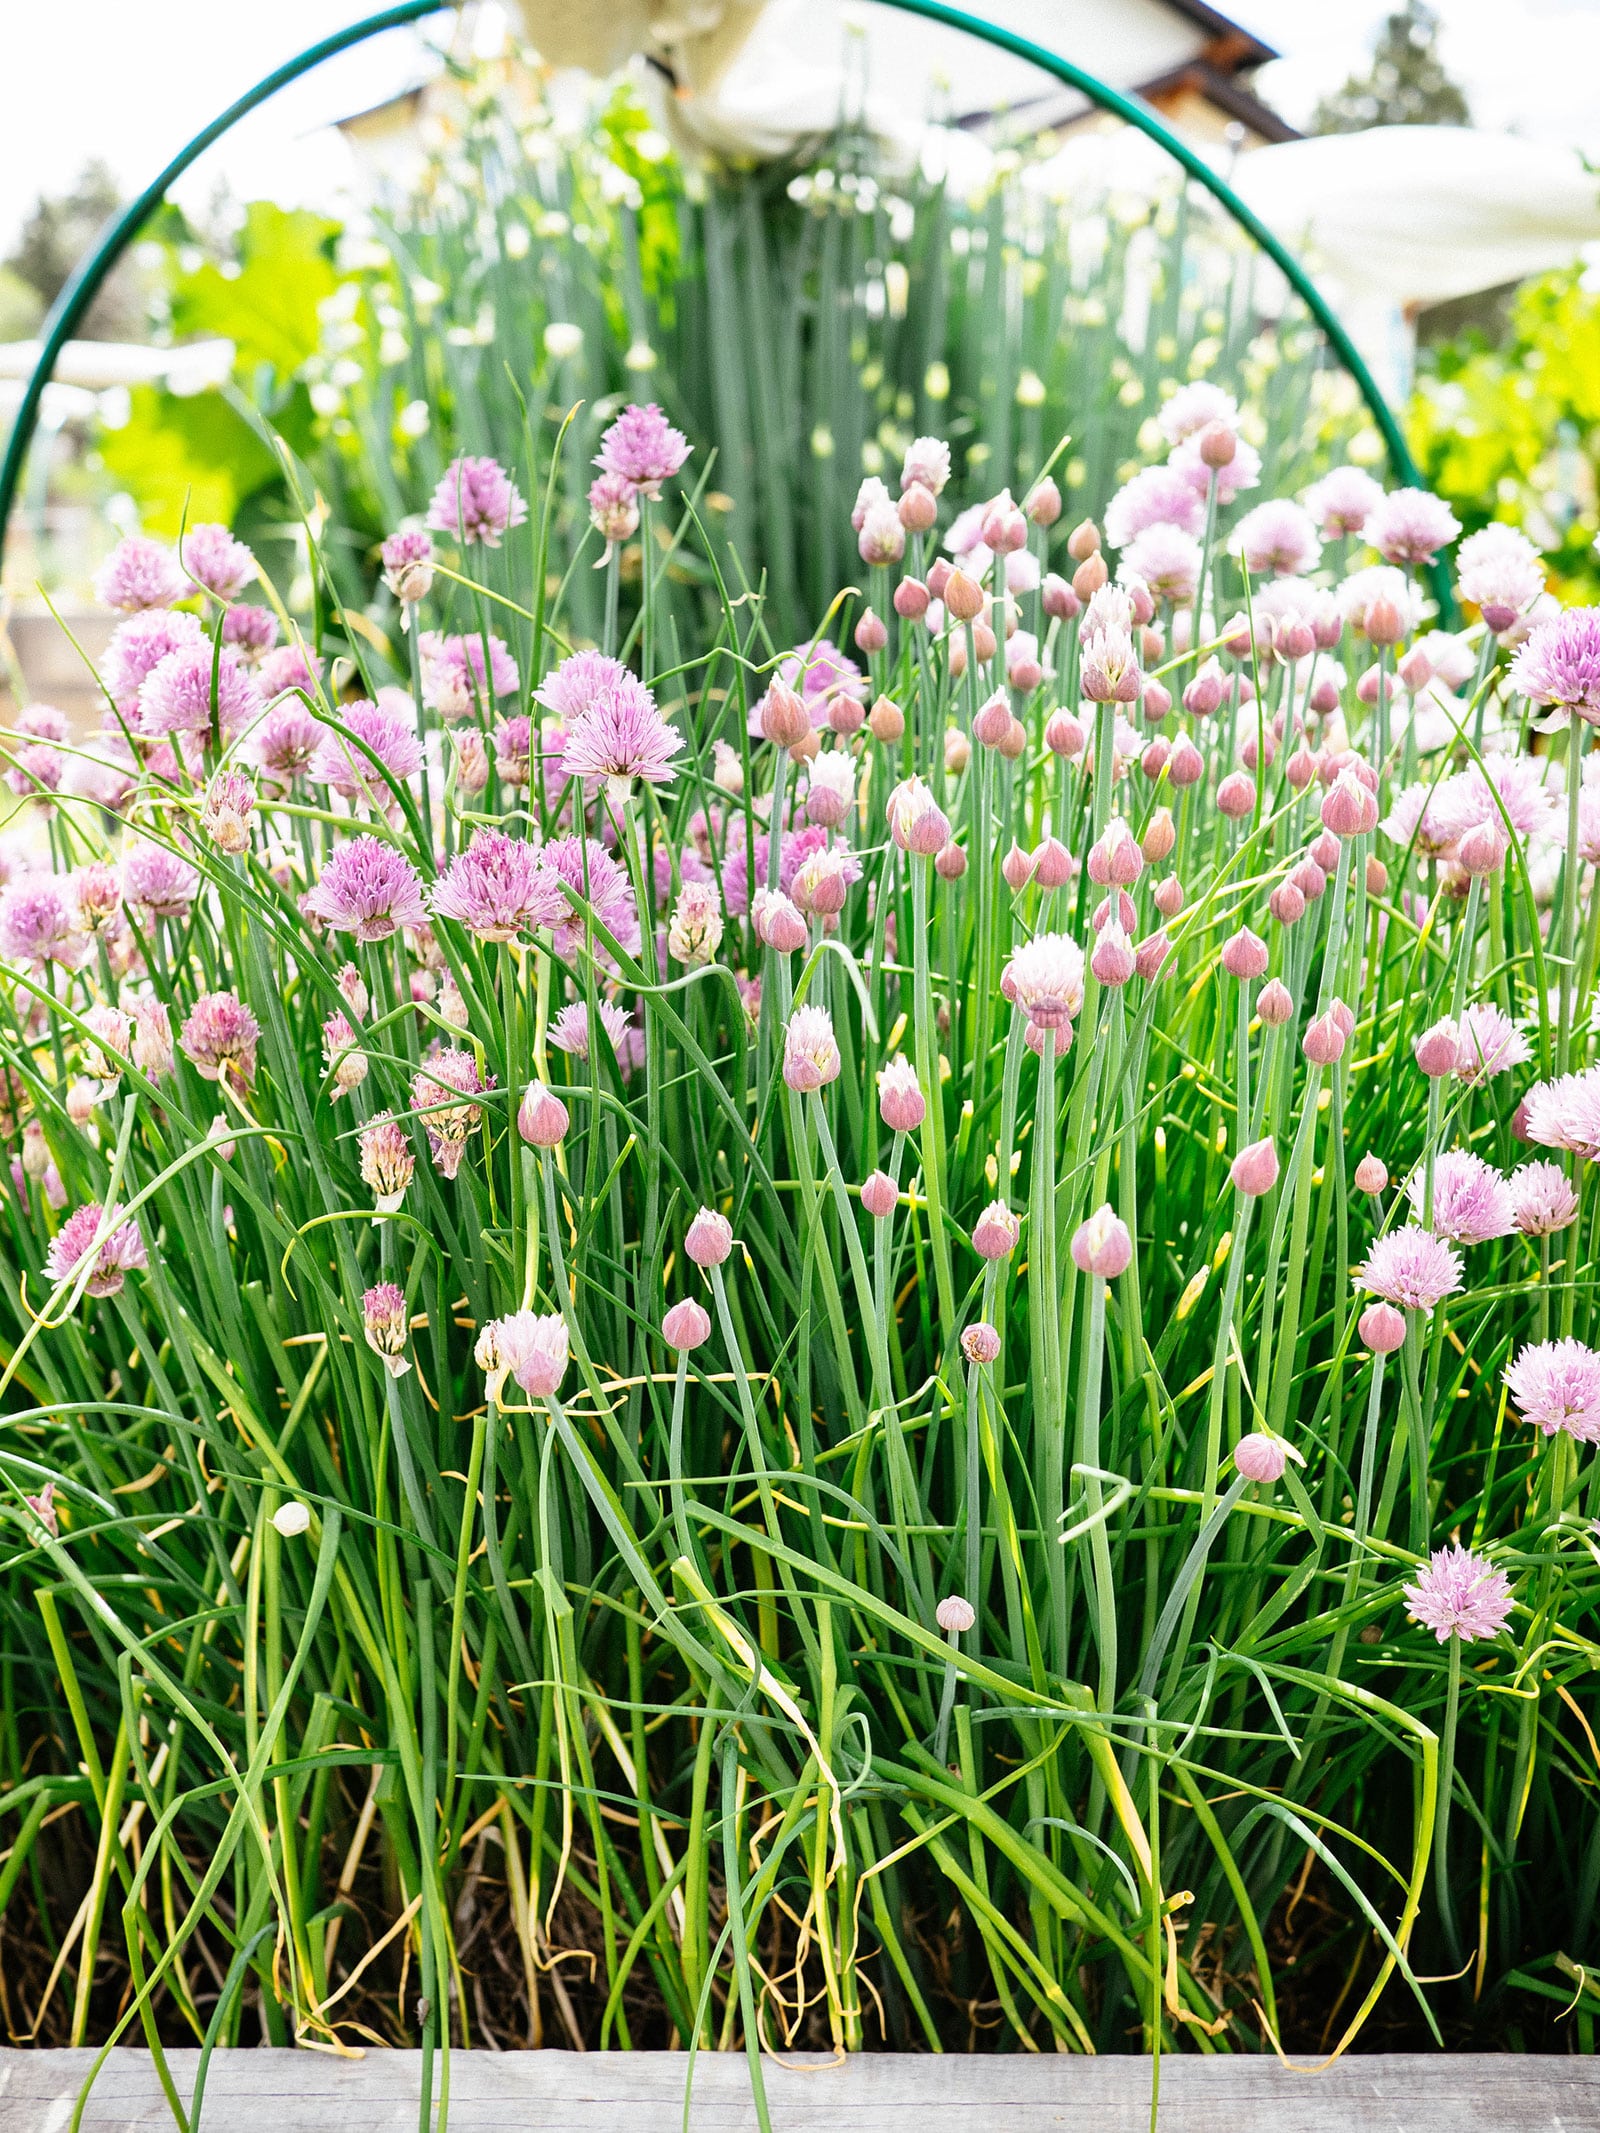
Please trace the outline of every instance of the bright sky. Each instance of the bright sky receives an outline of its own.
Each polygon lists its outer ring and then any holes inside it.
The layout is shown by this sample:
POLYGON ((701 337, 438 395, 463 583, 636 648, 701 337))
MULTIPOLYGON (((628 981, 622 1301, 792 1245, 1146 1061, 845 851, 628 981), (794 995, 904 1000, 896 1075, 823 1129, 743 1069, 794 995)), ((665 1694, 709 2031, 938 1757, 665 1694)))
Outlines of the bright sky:
MULTIPOLYGON (((90 154, 103 156, 130 192, 228 102, 301 47, 374 10, 376 0, 46 0, 5 0, 0 49, 10 93, 0 134, 0 247, 6 247, 37 192, 65 188, 90 154)), ((1438 0, 1447 62, 1469 94, 1476 122, 1600 147, 1600 0, 1438 0)), ((328 200, 346 169, 341 145, 324 130, 329 119, 383 100, 418 74, 417 34, 397 31, 319 68, 233 134, 188 179, 179 197, 202 202, 223 172, 236 195, 328 200)), ((1359 65, 1387 8, 1379 0, 1219 0, 1223 7, 1286 54, 1262 82, 1291 119, 1304 119, 1319 93, 1359 65)))

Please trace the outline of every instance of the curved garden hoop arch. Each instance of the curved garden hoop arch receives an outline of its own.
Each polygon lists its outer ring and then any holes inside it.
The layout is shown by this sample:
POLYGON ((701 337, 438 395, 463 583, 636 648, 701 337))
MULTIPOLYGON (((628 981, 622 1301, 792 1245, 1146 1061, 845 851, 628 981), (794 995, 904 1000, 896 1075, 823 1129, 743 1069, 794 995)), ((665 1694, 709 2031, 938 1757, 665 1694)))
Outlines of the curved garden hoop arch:
MULTIPOLYGON (((442 12, 450 0, 402 0, 310 46, 269 74, 198 133, 108 226, 61 291, 45 323, 39 360, 25 388, 0 465, 0 567, 14 499, 37 425, 44 391, 61 351, 89 309, 109 273, 178 177, 240 119, 324 60, 384 32, 442 12)), ((1212 196, 1284 274, 1355 381, 1385 443, 1395 473, 1404 483, 1419 484, 1420 477, 1394 413, 1347 332, 1304 268, 1227 183, 1146 105, 1100 81, 1070 60, 1021 35, 937 0, 883 0, 883 4, 970 34, 1033 64, 1155 141, 1212 196)))

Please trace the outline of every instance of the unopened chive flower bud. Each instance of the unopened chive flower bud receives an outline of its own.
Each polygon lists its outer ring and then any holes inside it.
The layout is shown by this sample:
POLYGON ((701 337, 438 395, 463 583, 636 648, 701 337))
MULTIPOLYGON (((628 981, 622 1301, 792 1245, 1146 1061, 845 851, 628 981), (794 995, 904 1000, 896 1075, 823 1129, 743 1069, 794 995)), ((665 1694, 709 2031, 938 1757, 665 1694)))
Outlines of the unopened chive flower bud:
POLYGON ((569 1363, 569 1339, 565 1321, 559 1313, 541 1315, 520 1311, 500 1322, 502 1347, 508 1356, 511 1374, 523 1391, 533 1397, 549 1398, 558 1391, 569 1363))
POLYGON ((1162 806, 1154 810, 1146 826, 1140 847, 1144 859, 1151 864, 1159 863, 1169 857, 1176 844, 1176 828, 1170 808, 1162 806))
POLYGON ((976 1366, 992 1364, 999 1356, 1001 1343, 997 1328, 985 1321, 977 1321, 967 1327, 961 1335, 962 1350, 968 1362, 976 1366))
POLYGON ((888 641, 888 633, 884 623, 869 606, 863 612, 856 625, 854 632, 854 641, 858 650, 869 656, 884 649, 888 641))
POLYGON ((719 739, 713 743, 714 763, 712 782, 718 790, 732 797, 737 797, 743 793, 744 776, 742 759, 729 743, 719 739))
POLYGON ((1353 1174, 1353 1181, 1357 1190, 1372 1196, 1381 1195, 1387 1187, 1389 1179, 1386 1165, 1375 1154, 1368 1152, 1358 1161, 1353 1174))
POLYGON ((308 1505, 298 1500, 292 1500, 281 1505, 274 1513, 271 1522, 276 1532, 283 1538, 294 1538, 304 1534, 310 1527, 311 1513, 308 1505))
POLYGON ((903 491, 896 510, 902 527, 908 533, 925 533, 933 527, 937 519, 937 502, 932 492, 921 483, 913 483, 903 491))
POLYGON ((935 600, 942 600, 953 566, 946 557, 936 557, 928 569, 926 580, 931 598, 935 600))
POLYGON ((943 750, 945 769, 952 776, 959 776, 966 768, 971 758, 971 742, 967 734, 952 726, 946 733, 943 750))
POLYGON ((1090 880, 1100 886, 1132 887, 1143 872, 1144 859, 1139 846, 1125 822, 1114 815, 1089 851, 1087 865, 1090 880))
POLYGON ((1034 860, 1014 840, 1001 863, 1001 872, 1007 886, 1015 896, 1026 888, 1034 874, 1034 860))
POLYGON ((1259 1198, 1270 1192, 1276 1184, 1279 1176, 1279 1161, 1275 1145, 1270 1137, 1253 1143, 1242 1149, 1231 1164, 1230 1176, 1235 1188, 1248 1197, 1259 1198))
POLYGON ((898 1197, 895 1183, 883 1170, 874 1170, 862 1183, 860 1193, 862 1206, 873 1218, 882 1219, 892 1212, 898 1197))
POLYGON ((703 1205, 689 1226, 685 1238, 684 1249, 690 1260, 704 1269, 723 1264, 731 1253, 733 1242, 731 1224, 726 1216, 703 1205))
POLYGON ((550 1150, 559 1145, 569 1129, 570 1119, 568 1109, 559 1097, 543 1082, 534 1082, 528 1086, 517 1114, 517 1126, 520 1137, 532 1146, 550 1150))
POLYGON ((1171 942, 1164 929, 1160 929, 1137 944, 1135 948, 1135 967, 1137 975, 1146 983, 1154 983, 1171 954, 1171 942))
POLYGON ((1012 715, 1004 691, 997 691, 980 706, 972 720, 972 736, 980 745, 987 748, 999 748, 1012 721, 1012 715))
POLYGON ((943 602, 947 612, 953 620, 959 623, 975 622, 983 612, 985 597, 978 581, 958 566, 950 571, 944 585, 943 602))
POLYGON ((363 1322, 366 1343, 380 1358, 389 1374, 397 1379, 411 1367, 404 1353, 409 1327, 403 1292, 394 1283, 381 1283, 366 1290, 363 1300, 363 1322))
POLYGON ((1103 932, 1108 923, 1114 919, 1130 934, 1137 924, 1137 908, 1127 891, 1119 888, 1109 892, 1091 914, 1091 924, 1097 936, 1103 932))
POLYGON ((1196 674, 1185 686, 1182 699, 1185 710, 1195 717, 1209 717, 1217 711, 1223 699, 1227 679, 1214 656, 1207 659, 1196 674))
POLYGON ((799 1093, 816 1092, 836 1078, 841 1070, 841 1060, 830 1013, 824 1008, 807 1005, 794 1010, 786 1032, 783 1074, 787 1086, 799 1093))
POLYGON ((1008 719, 1007 726, 998 743, 998 752, 1006 761, 1018 761, 1027 750, 1027 729, 1020 720, 1013 716, 1008 719))
POLYGON ((1165 768, 1171 752, 1171 743, 1158 737, 1147 745, 1140 758, 1141 769, 1146 778, 1153 783, 1158 780, 1165 768))
POLYGON ((1340 850, 1340 840, 1334 833, 1324 830, 1308 847, 1308 855, 1327 877, 1336 873, 1340 850))
POLYGON ((1509 850, 1509 841, 1502 822, 1497 818, 1473 825, 1459 839, 1456 852, 1457 863, 1468 877, 1485 878, 1499 871, 1504 864, 1509 850))
POLYGON ((887 816, 893 840, 900 849, 919 856, 934 856, 948 843, 950 836, 949 822, 920 778, 913 776, 894 788, 887 802, 887 816))
POLYGON ((1283 1439, 1261 1432, 1252 1432, 1242 1437, 1234 1451, 1234 1463, 1239 1474, 1247 1480, 1259 1484, 1272 1484, 1282 1478, 1290 1455, 1289 1448, 1283 1439))
POLYGON ((1020 1218, 1001 1201, 996 1200, 983 1210, 972 1232, 973 1249, 985 1260, 995 1261, 1008 1256, 1014 1250, 1020 1235, 1020 1218))
POLYGON ((1396 1351, 1405 1343, 1406 1323, 1403 1313, 1387 1301, 1372 1302, 1358 1317, 1358 1333, 1364 1345, 1374 1354, 1388 1355, 1396 1351))
POLYGON ((662 1335, 666 1344, 676 1352, 687 1353, 703 1343, 710 1336, 711 1324, 709 1315, 698 1301, 687 1297, 669 1308, 662 1321, 662 1335))
POLYGON ((1066 621, 1073 619, 1081 612, 1081 604, 1071 585, 1057 573, 1048 573, 1043 578, 1040 589, 1043 612, 1051 619, 1066 621))
POLYGON ((1026 499, 1025 507, 1028 518, 1036 526, 1047 529, 1059 521, 1063 506, 1059 487, 1051 476, 1045 475, 1036 483, 1026 499))
POLYGON ((1348 838, 1367 833, 1376 829, 1379 809, 1376 797, 1352 771, 1345 769, 1339 772, 1322 800, 1320 814, 1325 828, 1339 838, 1348 838))
POLYGON ((415 1156, 406 1133, 390 1114, 379 1114, 360 1135, 360 1164, 362 1179, 375 1194, 375 1206, 379 1212, 391 1213, 399 1207, 414 1174, 415 1156))
POLYGON ((1241 928, 1224 943, 1220 958, 1223 969, 1236 979, 1246 982, 1262 976, 1268 967, 1269 955, 1266 943, 1247 928, 1241 928))
POLYGON ((1075 563, 1082 563, 1099 551, 1101 535, 1093 519, 1084 519, 1068 535, 1067 546, 1068 553, 1075 563))
POLYGON ((1059 839, 1049 836, 1036 847, 1032 855, 1033 877, 1040 889, 1053 890, 1062 887, 1071 881, 1076 870, 1073 856, 1059 839))
POLYGON ((1460 1039, 1456 1024, 1446 1016, 1426 1030, 1416 1039, 1413 1047, 1414 1057, 1423 1074, 1432 1079, 1442 1079, 1455 1072, 1460 1058, 1460 1039))
POLYGON ((1134 974, 1136 965, 1133 947, 1121 924, 1113 918, 1102 928, 1089 956, 1089 968, 1096 979, 1103 985, 1118 987, 1127 983, 1134 974))
POLYGON ((751 904, 751 925, 758 941, 780 954, 791 955, 805 947, 808 936, 805 918, 790 898, 782 892, 763 888, 757 890, 751 904))
MULTIPOLYGON (((1159 723, 1169 714, 1172 704, 1171 694, 1158 679, 1147 678, 1142 692, 1141 704, 1145 719, 1151 723, 1159 723)), ((1158 632, 1147 631, 1145 635, 1144 654, 1147 661, 1160 658, 1160 648, 1150 640, 1159 636, 1158 632)))
POLYGON ((1275 886, 1268 899, 1268 908, 1274 919, 1284 926, 1294 926, 1304 915, 1307 902, 1302 891, 1293 880, 1286 880, 1275 886))
POLYGON ((1376 646, 1388 647, 1399 643, 1405 635, 1405 622, 1397 604, 1385 594, 1380 594, 1367 608, 1365 618, 1365 633, 1369 642, 1376 646))
POLYGON ((926 1105, 915 1070, 903 1056, 896 1055, 882 1071, 878 1080, 880 1113, 884 1122, 892 1131, 906 1133, 919 1130, 926 1115, 926 1105))
POLYGON ((958 879, 966 872, 967 858, 964 848, 952 841, 941 848, 934 859, 935 870, 942 880, 950 881, 958 879))
POLYGON ((1299 861, 1289 874, 1289 884, 1297 890, 1307 904, 1317 901, 1325 891, 1327 884, 1327 876, 1314 860, 1308 857, 1299 861))
POLYGON ((1081 754, 1086 744, 1085 729, 1075 715, 1068 711, 1058 709, 1047 722, 1044 736, 1046 745, 1053 754, 1064 759, 1072 759, 1081 754))
POLYGON ((250 838, 250 821, 256 805, 255 789, 249 778, 239 771, 221 770, 212 778, 207 788, 201 815, 201 828, 210 841, 224 854, 235 856, 248 849, 250 838))
POLYGON ((1256 999, 1256 1014, 1266 1027, 1279 1027, 1286 1023, 1294 1013, 1293 999, 1285 985, 1278 978, 1271 978, 1261 990, 1256 999))
POLYGON ((1181 913, 1185 904, 1185 896, 1181 880, 1175 875, 1169 874, 1157 882, 1151 893, 1154 904, 1164 918, 1173 919, 1181 913))
POLYGON ((918 578, 907 576, 896 587, 891 600, 897 616, 906 621, 920 621, 926 613, 930 602, 928 587, 918 578))
POLYGON ((1333 1014, 1329 1012, 1314 1019, 1308 1026, 1302 1041, 1302 1050, 1308 1062, 1317 1065, 1332 1065, 1342 1057, 1346 1042, 1346 1034, 1333 1014))
POLYGON ((763 696, 760 707, 761 731, 775 746, 790 749, 805 740, 812 732, 810 713, 803 696, 775 680, 763 696))
POLYGON ((1202 464, 1211 472, 1218 472, 1232 465, 1237 454, 1238 440, 1234 429, 1226 421, 1216 420, 1207 424, 1201 432, 1198 443, 1198 453, 1202 464))
POLYGON ((1387 894, 1389 886, 1389 876, 1387 867, 1374 854, 1367 858, 1365 873, 1367 894, 1372 897, 1381 898, 1387 894))
POLYGON ((1216 789, 1216 804, 1219 812, 1230 819, 1239 820, 1250 814, 1255 807, 1256 787, 1253 778, 1243 771, 1235 771, 1223 778, 1216 789))
POLYGON ((1316 779, 1318 766, 1317 757, 1302 743, 1290 757, 1285 767, 1285 777, 1292 790, 1298 794, 1305 792, 1316 779))
POLYGON ((1076 1231, 1071 1241, 1071 1256, 1079 1270, 1096 1278, 1111 1279, 1122 1275, 1131 1263, 1133 1252, 1132 1241, 1127 1227, 1107 1203, 1089 1217, 1076 1231))
POLYGON ((812 917, 831 918, 843 910, 851 880, 851 863, 845 851, 824 849, 810 854, 796 872, 792 885, 794 903, 801 912, 812 917))
POLYGON ((1204 760, 1199 750, 1187 735, 1181 735, 1173 744, 1166 771, 1169 783, 1180 790, 1196 783, 1204 774, 1204 760))

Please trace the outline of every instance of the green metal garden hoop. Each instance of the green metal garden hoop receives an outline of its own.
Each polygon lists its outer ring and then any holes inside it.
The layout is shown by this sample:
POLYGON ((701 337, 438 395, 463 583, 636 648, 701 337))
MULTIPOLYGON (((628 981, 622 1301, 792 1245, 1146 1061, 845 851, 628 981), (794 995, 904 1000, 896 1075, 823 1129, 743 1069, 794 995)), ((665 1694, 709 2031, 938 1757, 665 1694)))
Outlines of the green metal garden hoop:
MULTIPOLYGON (((388 30, 410 24, 444 10, 450 0, 401 0, 310 46, 269 74, 198 133, 108 226, 61 291, 46 320, 39 359, 27 383, 0 466, 0 569, 14 500, 48 384, 61 351, 88 310, 112 269, 176 180, 217 139, 276 92, 327 59, 388 30)), ((1027 37, 971 15, 940 0, 883 0, 883 4, 970 34, 1031 63, 1156 142, 1211 195, 1283 273, 1354 380, 1385 443, 1395 475, 1404 483, 1419 484, 1420 476, 1393 411, 1342 324, 1303 267, 1227 183, 1150 108, 1027 37)), ((1446 619, 1451 612, 1448 581, 1440 572, 1436 586, 1446 619)))

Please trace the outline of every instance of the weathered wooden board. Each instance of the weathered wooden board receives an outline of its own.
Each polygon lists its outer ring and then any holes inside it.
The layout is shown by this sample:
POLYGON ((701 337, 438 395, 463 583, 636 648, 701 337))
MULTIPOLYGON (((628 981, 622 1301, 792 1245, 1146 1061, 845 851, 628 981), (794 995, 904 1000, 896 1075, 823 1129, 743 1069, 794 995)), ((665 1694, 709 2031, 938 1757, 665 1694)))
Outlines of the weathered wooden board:
MULTIPOLYGON (((1184 2057, 1163 2062, 1160 2122, 1163 2133, 1600 2133, 1600 2060, 1439 2055, 1350 2057, 1321 2074, 1299 2074, 1262 2059, 1184 2057)), ((865 2056, 844 2065, 800 2059, 767 2072, 775 2133, 1148 2133, 1151 2066, 1137 2058, 865 2056)), ((454 2054, 451 2065, 450 2133, 681 2133, 685 2060, 678 2054, 454 2054)), ((418 2122, 419 2055, 375 2051, 357 2063, 306 2052, 251 2050, 216 2055, 208 2079, 200 2133, 412 2133, 418 2122)), ((64 2133, 92 2053, 0 2051, 0 2133, 64 2133)), ((82 2122, 84 2133, 156 2133, 173 2125, 146 2053, 119 2049, 97 2081, 82 2122)), ((708 2055, 696 2061, 692 2133, 756 2133, 747 2072, 741 2057, 708 2055)), ((180 2094, 191 2095, 197 2053, 170 2055, 180 2094)))

